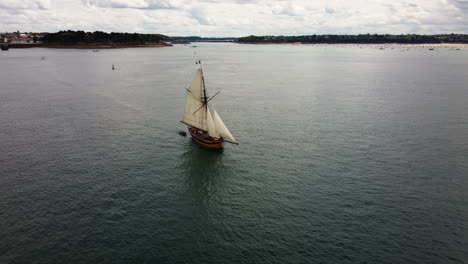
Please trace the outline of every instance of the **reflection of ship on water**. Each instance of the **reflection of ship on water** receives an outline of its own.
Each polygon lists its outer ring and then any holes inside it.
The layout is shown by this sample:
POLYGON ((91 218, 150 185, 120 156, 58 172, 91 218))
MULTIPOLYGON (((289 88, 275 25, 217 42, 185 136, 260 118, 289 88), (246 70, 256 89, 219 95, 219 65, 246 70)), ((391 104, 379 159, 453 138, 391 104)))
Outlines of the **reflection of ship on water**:
POLYGON ((199 245, 206 245, 210 239, 217 235, 222 227, 218 224, 213 222, 223 208, 222 204, 227 191, 223 162, 225 156, 224 152, 215 151, 211 151, 201 147, 194 142, 189 149, 179 156, 180 161, 176 167, 179 171, 176 176, 181 181, 177 188, 175 199, 177 206, 174 213, 170 214, 172 219, 184 232, 180 239, 188 247, 200 250, 199 245))
POLYGON ((182 156, 183 162, 186 163, 185 166, 191 174, 203 174, 216 176, 220 167, 218 163, 222 161, 223 154, 223 150, 213 150, 200 147, 196 144, 192 144, 192 147, 186 152, 182 156))
POLYGON ((186 192, 192 197, 189 199, 202 200, 208 199, 221 189, 224 189, 219 184, 222 179, 222 161, 224 155, 222 151, 207 151, 207 149, 199 147, 198 145, 194 144, 195 145, 182 155, 182 166, 186 172, 185 183, 186 192))

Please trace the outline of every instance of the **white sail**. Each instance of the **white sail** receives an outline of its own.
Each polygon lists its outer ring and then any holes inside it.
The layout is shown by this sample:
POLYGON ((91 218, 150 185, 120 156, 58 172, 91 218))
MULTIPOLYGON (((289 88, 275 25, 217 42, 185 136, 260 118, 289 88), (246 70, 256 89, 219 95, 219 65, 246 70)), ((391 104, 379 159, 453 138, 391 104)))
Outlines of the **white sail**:
POLYGON ((186 98, 186 102, 183 121, 187 124, 200 129, 204 130, 208 130, 207 119, 207 107, 203 107, 203 97, 202 93, 203 87, 202 72, 199 68, 188 90, 186 98))
POLYGON ((220 135, 216 128, 214 121, 210 112, 209 107, 207 107, 207 130, 209 135, 214 138, 219 138, 220 136, 220 135))
POLYGON ((235 138, 234 138, 225 125, 221 119, 215 109, 214 111, 214 122, 216 129, 219 134, 220 135, 228 139, 233 142, 236 142, 235 138))

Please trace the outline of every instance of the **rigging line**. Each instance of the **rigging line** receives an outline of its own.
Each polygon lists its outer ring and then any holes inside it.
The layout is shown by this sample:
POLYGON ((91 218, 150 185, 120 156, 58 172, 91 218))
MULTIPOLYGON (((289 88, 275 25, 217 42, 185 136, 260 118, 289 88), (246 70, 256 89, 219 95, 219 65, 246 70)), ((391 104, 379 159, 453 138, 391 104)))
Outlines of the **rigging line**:
POLYGON ((211 101, 214 97, 220 93, 220 91, 217 92, 212 96, 208 99, 207 103, 211 101))
POLYGON ((205 106, 207 106, 207 104, 203 104, 202 106, 195 111, 192 115, 193 115, 199 111, 199 110, 205 106))
POLYGON ((214 95, 208 99, 206 103, 204 104, 199 108, 191 115, 193 115, 200 110, 203 106, 207 105, 209 101, 211 101, 214 97, 220 93, 220 91, 216 92, 218 93, 214 93, 216 94, 214 95))

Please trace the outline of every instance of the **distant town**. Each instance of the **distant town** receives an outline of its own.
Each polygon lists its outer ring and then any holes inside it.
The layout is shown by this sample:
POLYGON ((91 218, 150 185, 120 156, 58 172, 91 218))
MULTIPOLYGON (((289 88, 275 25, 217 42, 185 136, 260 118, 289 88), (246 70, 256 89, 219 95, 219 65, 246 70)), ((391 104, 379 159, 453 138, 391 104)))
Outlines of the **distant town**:
POLYGON ((41 44, 42 42, 40 41, 46 33, 42 33, 24 32, 16 31, 18 32, 4 33, 0 33, 0 35, 1 43, 16 44, 41 44))

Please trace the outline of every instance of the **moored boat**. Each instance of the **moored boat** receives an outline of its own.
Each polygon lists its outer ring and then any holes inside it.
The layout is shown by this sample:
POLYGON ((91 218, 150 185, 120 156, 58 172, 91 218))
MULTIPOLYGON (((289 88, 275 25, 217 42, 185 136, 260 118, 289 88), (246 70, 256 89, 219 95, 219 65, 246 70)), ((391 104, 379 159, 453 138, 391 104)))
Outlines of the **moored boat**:
POLYGON ((202 67, 200 67, 197 71, 193 80, 190 86, 187 90, 184 118, 181 122, 187 125, 190 134, 195 142, 204 147, 211 148, 224 148, 224 142, 226 142, 239 145, 238 144, 221 119, 216 110, 210 108, 208 104, 219 92, 210 97, 207 95, 202 67))

